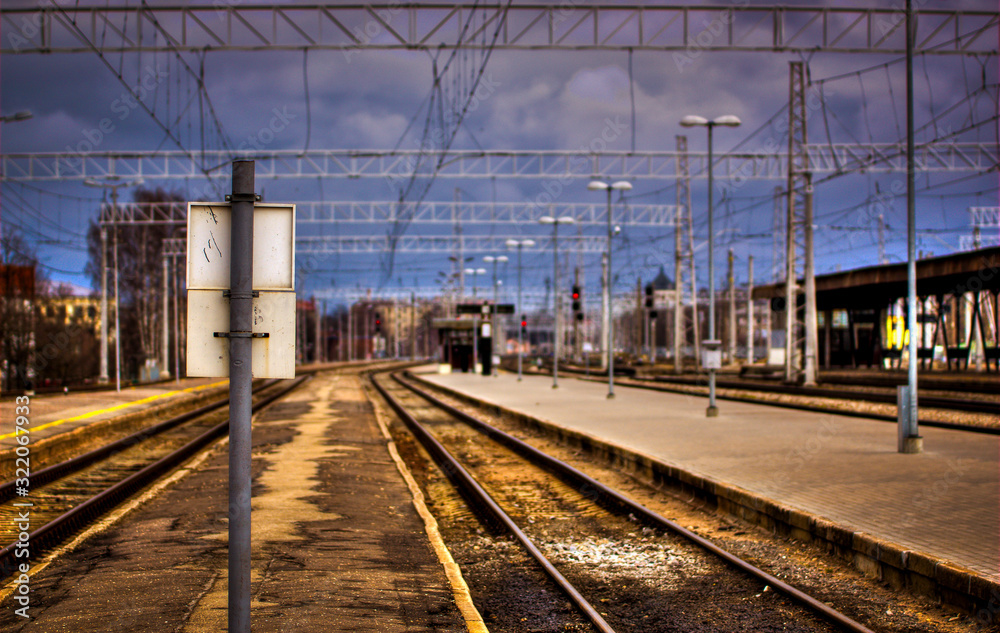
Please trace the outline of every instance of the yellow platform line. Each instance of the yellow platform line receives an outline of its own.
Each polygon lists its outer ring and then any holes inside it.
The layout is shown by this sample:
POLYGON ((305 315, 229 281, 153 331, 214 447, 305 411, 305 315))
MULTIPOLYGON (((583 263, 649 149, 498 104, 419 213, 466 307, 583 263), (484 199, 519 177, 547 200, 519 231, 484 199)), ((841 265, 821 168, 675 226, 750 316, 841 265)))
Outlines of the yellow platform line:
MULTIPOLYGON (((82 420, 131 407, 137 405, 148 403, 160 399, 170 397, 184 393, 188 393, 220 386, 228 383, 228 379, 209 384, 194 386, 179 390, 172 391, 147 397, 142 399, 119 404, 103 409, 93 411, 80 415, 51 422, 32 428, 31 431, 35 432, 54 427, 70 422, 82 420)), ((0 440, 16 437, 17 432, 0 435, 0 440)))

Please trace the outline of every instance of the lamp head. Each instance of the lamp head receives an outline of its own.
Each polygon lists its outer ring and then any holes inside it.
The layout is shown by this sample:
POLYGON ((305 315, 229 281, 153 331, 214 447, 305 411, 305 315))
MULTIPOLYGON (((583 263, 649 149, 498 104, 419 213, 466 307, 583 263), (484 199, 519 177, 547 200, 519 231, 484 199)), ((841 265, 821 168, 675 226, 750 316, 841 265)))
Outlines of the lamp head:
POLYGON ((709 122, 706 118, 700 116, 694 115, 687 115, 680 120, 680 125, 684 127, 707 126, 709 122))
POLYGON ((608 184, 602 181, 597 180, 593 180, 587 186, 588 190, 605 190, 609 188, 608 184))
POLYGON ((726 115, 715 118, 712 122, 715 126, 716 125, 732 127, 737 127, 741 124, 741 120, 737 116, 733 115, 726 115))
POLYGON ((548 225, 549 224, 555 224, 556 220, 553 216, 541 216, 538 220, 540 224, 548 225))
POLYGON ((509 261, 508 257, 501 255, 496 258, 496 261, 500 263, 505 263, 509 261))
POLYGON ((627 191, 633 188, 631 183, 627 181, 618 181, 611 184, 611 189, 627 191))
POLYGON ((520 246, 521 244, 522 243, 517 240, 513 239, 510 239, 506 240, 505 245, 510 248, 514 248, 520 246))
POLYGON ((491 263, 496 259, 492 256, 484 256, 482 260, 488 263, 491 263))
POLYGON ((536 245, 536 244, 533 240, 529 239, 524 239, 526 240, 521 240, 521 245, 525 247, 532 247, 536 245))
POLYGON ((571 216, 560 216, 556 222, 560 224, 571 224, 575 223, 575 218, 571 216))

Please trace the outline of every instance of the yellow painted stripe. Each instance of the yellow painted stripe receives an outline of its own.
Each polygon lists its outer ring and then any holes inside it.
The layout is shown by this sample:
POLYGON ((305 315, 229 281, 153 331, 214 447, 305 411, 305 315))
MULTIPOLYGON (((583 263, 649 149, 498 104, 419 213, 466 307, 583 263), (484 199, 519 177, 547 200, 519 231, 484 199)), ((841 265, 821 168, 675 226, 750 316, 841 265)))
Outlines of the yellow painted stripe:
MULTIPOLYGON (((202 390, 221 386, 228 383, 228 379, 210 384, 195 386, 179 390, 172 391, 129 402, 123 403, 103 409, 92 411, 84 414, 47 423, 31 428, 32 433, 42 430, 58 426, 70 422, 82 420, 94 417, 103 414, 125 409, 137 405, 148 403, 156 400, 170 397, 184 393, 190 393, 202 390)), ((16 432, 0 435, 0 440, 11 438, 16 436, 16 432)))
POLYGON ((395 443, 384 420, 382 410, 368 392, 369 399, 375 406, 375 417, 381 433, 386 441, 389 453, 410 491, 415 509, 424 522, 426 533, 452 587, 452 593, 457 607, 465 620, 468 633, 490 633, 471 596, 470 590, 465 580, 460 567, 454 560, 440 532, 436 519, 427 507, 422 492, 405 462, 399 454, 395 443))

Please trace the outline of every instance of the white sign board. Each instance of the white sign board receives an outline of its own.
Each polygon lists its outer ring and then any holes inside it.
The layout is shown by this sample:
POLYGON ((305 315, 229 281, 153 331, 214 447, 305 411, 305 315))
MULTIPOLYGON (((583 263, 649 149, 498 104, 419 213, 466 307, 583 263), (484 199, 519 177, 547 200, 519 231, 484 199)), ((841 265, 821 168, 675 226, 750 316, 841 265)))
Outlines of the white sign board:
MULTIPOLYGON (((269 336, 252 339, 252 377, 257 378, 295 378, 295 306, 296 296, 294 292, 262 292, 252 300, 253 318, 252 332, 265 333, 269 336)), ((215 332, 224 333, 229 331, 230 320, 229 299, 218 290, 188 290, 187 376, 222 377, 229 375, 229 338, 215 336, 215 332)))
MULTIPOLYGON (((227 203, 190 202, 188 206, 188 264, 187 287, 191 289, 230 289, 230 267, 231 205, 227 203)), ((253 285, 253 290, 294 290, 295 205, 254 203, 253 285)))
MULTIPOLYGON (((187 284, 188 290, 187 376, 222 377, 229 375, 229 349, 230 301, 223 293, 230 288, 231 205, 227 203, 192 202, 188 204, 187 284)), ((253 265, 252 289, 260 294, 252 300, 253 319, 252 332, 268 336, 252 338, 252 375, 256 378, 295 378, 295 317, 296 299, 294 285, 295 205, 254 203, 253 265)))
POLYGON ((722 351, 718 349, 705 349, 701 351, 703 356, 702 365, 704 369, 721 369, 722 365, 722 351))

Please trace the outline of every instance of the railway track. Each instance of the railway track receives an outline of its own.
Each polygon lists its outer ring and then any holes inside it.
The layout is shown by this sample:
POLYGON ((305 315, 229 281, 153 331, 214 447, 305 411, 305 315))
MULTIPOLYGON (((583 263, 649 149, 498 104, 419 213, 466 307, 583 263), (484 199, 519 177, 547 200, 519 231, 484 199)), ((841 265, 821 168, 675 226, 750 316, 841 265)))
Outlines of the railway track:
MULTIPOLYGON (((717 388, 732 389, 814 397, 896 404, 897 398, 896 393, 881 393, 867 390, 851 389, 840 386, 809 387, 743 380, 723 380, 717 380, 717 388)), ((1000 415, 1000 402, 956 397, 927 395, 921 394, 920 399, 921 405, 926 407, 965 412, 995 414, 1000 415)), ((707 386, 707 382, 703 380, 678 378, 658 376, 654 378, 640 379, 659 384, 680 384, 700 386, 707 386)))
MULTIPOLYGON (((723 550, 706 539, 609 488, 580 471, 442 401, 395 374, 391 384, 373 375, 373 384, 460 492, 488 530, 509 533, 555 584, 546 589, 515 576, 496 585, 496 592, 508 587, 533 587, 534 595, 551 595, 555 603, 568 598, 575 607, 571 616, 557 606, 550 608, 544 628, 533 628, 540 617, 537 605, 527 612, 502 614, 509 624, 492 630, 590 630, 605 631, 704 630, 870 631, 865 626, 776 577, 723 550), (627 561, 627 569, 610 576, 604 564, 580 554, 597 550, 605 560, 627 561)), ((491 555, 508 556, 503 547, 491 555)), ((512 574, 519 564, 507 564, 512 574)))
MULTIPOLYGON (((10 575, 16 567, 17 544, 25 542, 18 524, 18 514, 30 506, 31 526, 40 525, 27 535, 33 557, 61 542, 195 454, 227 432, 229 422, 225 408, 229 400, 225 398, 164 421, 127 437, 79 456, 26 475, 30 485, 30 493, 21 500, 29 505, 5 503, 17 497, 23 484, 15 480, 0 485, 0 543, 8 543, 0 552, 0 578, 10 575)), ((289 383, 267 382, 254 389, 256 411, 282 397, 308 379, 301 377, 289 383)))
MULTIPOLYGON (((717 398, 721 400, 744 401, 782 407, 896 422, 896 415, 867 411, 852 411, 808 400, 824 399, 881 404, 896 405, 897 397, 894 391, 879 392, 870 387, 848 383, 833 383, 828 386, 809 387, 753 380, 736 380, 721 378, 715 383, 718 389, 739 392, 732 394, 718 393, 717 398), (765 400, 754 397, 754 393, 784 395, 802 398, 800 402, 765 400)), ((981 391, 970 391, 967 398, 961 391, 946 396, 939 393, 921 393, 919 400, 921 411, 936 409, 948 412, 1000 416, 1000 401, 981 391)), ((619 375, 616 369, 616 385, 697 395, 707 395, 707 377, 670 376, 640 377, 619 375), (691 389, 701 389, 701 393, 691 389)), ((994 435, 1000 435, 999 427, 926 419, 922 417, 919 425, 994 435)), ((561 367, 560 371, 580 376, 586 373, 577 367, 561 367)), ((588 380, 607 380, 591 372, 588 380)))

